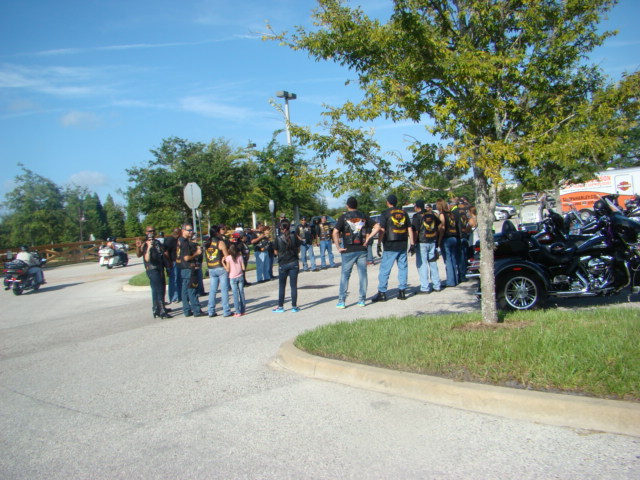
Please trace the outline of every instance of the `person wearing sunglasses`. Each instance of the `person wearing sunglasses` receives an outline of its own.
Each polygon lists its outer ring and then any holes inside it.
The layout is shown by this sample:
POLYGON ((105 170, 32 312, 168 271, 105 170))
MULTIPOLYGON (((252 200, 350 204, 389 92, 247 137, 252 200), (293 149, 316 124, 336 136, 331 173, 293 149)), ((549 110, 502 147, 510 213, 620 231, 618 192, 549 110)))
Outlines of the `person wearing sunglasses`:
POLYGON ((164 303, 165 281, 164 272, 164 268, 171 268, 171 262, 167 253, 164 247, 158 240, 155 235, 155 230, 153 226, 149 225, 146 229, 146 238, 144 242, 139 239, 136 240, 136 253, 138 257, 143 257, 145 269, 150 282, 151 289, 153 317, 168 318, 170 317, 164 303))
POLYGON ((177 255, 181 269, 183 313, 185 317, 193 316, 198 317, 206 315, 201 311, 199 300, 197 294, 198 281, 196 260, 198 256, 202 255, 202 251, 201 247, 192 241, 193 234, 193 226, 189 224, 185 224, 182 229, 182 236, 178 239, 177 255))

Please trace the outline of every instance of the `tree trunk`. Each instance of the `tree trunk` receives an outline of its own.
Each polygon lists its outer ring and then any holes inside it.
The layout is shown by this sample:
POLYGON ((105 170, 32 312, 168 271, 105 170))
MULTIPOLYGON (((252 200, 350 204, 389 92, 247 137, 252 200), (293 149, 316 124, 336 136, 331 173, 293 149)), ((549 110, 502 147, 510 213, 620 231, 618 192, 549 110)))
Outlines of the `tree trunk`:
POLYGON ((474 176, 476 192, 476 204, 478 225, 477 230, 480 242, 480 281, 482 294, 481 299, 482 323, 498 323, 496 300, 494 265, 494 247, 493 232, 494 212, 496 201, 496 190, 488 181, 487 177, 478 169, 474 168, 474 176))

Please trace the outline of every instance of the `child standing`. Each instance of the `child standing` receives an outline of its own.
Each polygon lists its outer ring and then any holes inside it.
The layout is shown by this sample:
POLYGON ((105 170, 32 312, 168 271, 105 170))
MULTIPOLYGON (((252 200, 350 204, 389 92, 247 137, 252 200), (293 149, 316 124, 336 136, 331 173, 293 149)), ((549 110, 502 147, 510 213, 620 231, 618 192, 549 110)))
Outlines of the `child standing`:
POLYGON ((228 272, 233 294, 235 312, 234 317, 239 317, 245 314, 244 275, 245 267, 241 251, 236 244, 232 243, 229 248, 229 255, 223 258, 223 265, 226 271, 228 272))

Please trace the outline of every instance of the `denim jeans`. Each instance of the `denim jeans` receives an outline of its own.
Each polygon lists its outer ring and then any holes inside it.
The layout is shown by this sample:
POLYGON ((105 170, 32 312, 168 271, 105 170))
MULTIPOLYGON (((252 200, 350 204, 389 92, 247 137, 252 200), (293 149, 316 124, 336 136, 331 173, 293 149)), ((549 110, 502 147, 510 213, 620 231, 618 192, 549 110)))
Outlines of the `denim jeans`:
POLYGON ((191 287, 191 282, 190 282, 192 270, 183 268, 180 270, 182 285, 182 293, 183 313, 186 315, 192 313, 196 313, 200 312, 200 306, 196 291, 196 287, 191 287))
POLYGON ((43 276, 43 272, 41 267, 37 266, 30 266, 28 269, 28 275, 32 275, 35 277, 35 281, 40 284, 42 284, 44 279, 43 276))
POLYGON ((321 265, 324 269, 326 267, 325 256, 325 251, 328 255, 329 265, 334 268, 335 266, 334 256, 332 250, 332 240, 320 240, 320 253, 321 265))
POLYGON ((378 290, 379 292, 386 293, 390 274, 393 264, 397 262, 398 266, 398 290, 404 290, 407 288, 408 272, 407 251, 393 251, 385 250, 382 255, 382 259, 380 264, 378 290))
POLYGON ((145 271, 149 279, 150 283, 152 300, 152 304, 154 313, 160 313, 159 308, 164 308, 164 292, 162 278, 163 273, 162 269, 156 269, 149 269, 145 271))
POLYGON ((173 266, 169 270, 169 280, 168 293, 170 302, 177 302, 181 301, 181 268, 174 262, 173 266))
POLYGON ((267 268, 269 275, 268 279, 270 280, 276 277, 274 275, 273 272, 273 266, 275 262, 275 257, 273 253, 269 252, 267 256, 268 264, 267 268))
POLYGON ((200 267, 195 271, 197 272, 198 280, 198 286, 196 290, 196 295, 201 296, 205 294, 203 275, 203 271, 201 267, 200 267))
POLYGON ((459 242, 457 237, 445 237, 442 242, 443 247, 442 251, 446 269, 446 274, 447 278, 446 283, 447 287, 455 287, 458 283, 458 268, 457 266, 459 254, 458 246, 459 242))
POLYGON ((246 306, 245 305, 244 284, 244 279, 241 275, 240 277, 232 278, 230 279, 234 302, 234 308, 236 313, 244 314, 246 306))
POLYGON ((255 251, 256 267, 256 277, 258 282, 262 282, 270 279, 269 267, 268 252, 266 251, 255 251))
POLYGON ((309 270, 310 268, 313 269, 317 268, 312 244, 300 244, 300 261, 303 263, 303 267, 305 271, 309 270), (309 253, 311 268, 307 267, 307 251, 309 253))
POLYGON ((292 307, 297 307, 297 281, 299 270, 299 266, 297 261, 285 264, 279 264, 279 286, 278 307, 284 307, 286 282, 288 276, 290 279, 291 299, 292 307))
POLYGON ((340 285, 339 290, 338 302, 343 304, 346 299, 347 290, 349 281, 354 264, 358 265, 357 266, 359 278, 359 301, 363 301, 366 299, 368 284, 368 279, 366 261, 367 252, 363 250, 354 252, 344 253, 341 256, 342 260, 340 285))
POLYGON ((457 267, 458 271, 458 283, 466 280, 467 263, 469 242, 468 238, 461 238, 459 241, 458 263, 457 267))
POLYGON ((373 245, 373 241, 371 241, 368 243, 367 250, 367 262, 372 263, 374 262, 373 245))
POLYGON ((219 285, 220 287, 221 300, 223 311, 223 315, 227 316, 231 314, 229 303, 229 280, 228 273, 223 267, 217 267, 209 269, 210 283, 210 287, 208 305, 208 314, 212 316, 215 312, 217 291, 219 285))
POLYGON ((439 290, 441 286, 437 261, 428 261, 429 258, 433 258, 436 248, 436 242, 430 242, 428 243, 419 243, 416 252, 416 264, 420 278, 420 290, 424 292, 430 291, 433 289, 439 290))

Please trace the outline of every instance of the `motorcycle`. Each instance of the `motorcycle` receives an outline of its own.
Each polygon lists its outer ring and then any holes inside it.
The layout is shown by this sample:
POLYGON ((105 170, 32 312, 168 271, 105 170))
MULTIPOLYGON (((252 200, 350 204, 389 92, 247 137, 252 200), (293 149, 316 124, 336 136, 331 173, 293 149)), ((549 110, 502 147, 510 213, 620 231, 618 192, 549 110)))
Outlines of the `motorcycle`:
MULTIPOLYGON (((517 231, 511 222, 505 222, 502 233, 495 236, 495 264, 496 296, 499 309, 526 310, 543 306, 547 297, 581 297, 617 294, 628 286, 632 294, 640 291, 640 253, 638 239, 640 232, 640 224, 624 215, 608 195, 602 198, 597 217, 585 226, 589 233, 580 235, 567 235, 562 216, 552 214, 542 222, 543 228, 537 233, 517 231)), ((478 269, 477 255, 470 269, 478 269)))
POLYGON ((99 260, 99 264, 102 268, 104 266, 108 269, 119 266, 124 267, 128 265, 128 256, 126 252, 128 249, 128 244, 118 243, 114 245, 124 253, 121 258, 112 247, 104 245, 100 247, 98 251, 99 260))
POLYGON ((637 218, 640 217, 640 194, 635 194, 633 198, 625 201, 625 206, 626 210, 624 212, 626 216, 633 217, 637 218))
MULTIPOLYGON (((20 295, 24 292, 30 290, 36 291, 41 287, 42 283, 36 281, 36 277, 34 273, 29 273, 30 265, 21 260, 13 260, 4 264, 4 290, 12 290, 15 295, 20 295)), ((40 259, 40 267, 44 266, 46 259, 40 259)))

